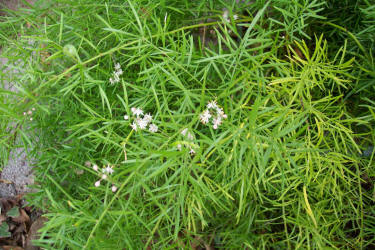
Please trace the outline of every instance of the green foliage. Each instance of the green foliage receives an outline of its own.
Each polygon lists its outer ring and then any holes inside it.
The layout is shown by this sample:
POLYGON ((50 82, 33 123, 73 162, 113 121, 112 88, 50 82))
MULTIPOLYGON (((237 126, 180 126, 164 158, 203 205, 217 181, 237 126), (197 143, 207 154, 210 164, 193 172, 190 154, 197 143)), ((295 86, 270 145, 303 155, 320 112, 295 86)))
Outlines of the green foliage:
POLYGON ((9 231, 9 227, 7 223, 6 222, 2 222, 0 225, 0 237, 3 238, 10 237, 11 235, 9 231))
MULTIPOLYGON (((362 157, 362 152, 374 144, 375 103, 371 85, 372 62, 364 66, 359 63, 371 57, 370 38, 359 39, 360 30, 354 29, 350 34, 331 16, 334 5, 325 1, 289 0, 261 1, 199 1, 153 0, 121 1, 62 0, 3 18, 1 36, 6 37, 8 49, 3 52, 13 61, 20 58, 27 61, 14 98, 6 91, 0 95, 7 102, 3 108, 2 123, 16 122, 25 145, 32 146, 37 165, 35 169, 39 191, 28 196, 31 204, 43 209, 49 220, 43 229, 39 244, 45 248, 90 249, 192 248, 196 245, 238 249, 245 248, 364 248, 374 246, 375 213, 374 208, 374 152, 362 157), (160 132, 133 131, 124 115, 131 115, 131 107, 139 107, 152 114, 160 132), (199 123, 199 115, 210 100, 216 100, 229 116, 217 130, 199 123), (100 165, 114 164, 115 173, 98 187, 93 185, 100 177, 85 161, 100 165), (124 73, 119 82, 113 85, 109 83, 116 62, 120 63, 124 73), (187 127, 194 135, 193 143, 186 141, 180 134, 187 127), (197 153, 191 157, 188 149, 176 150, 179 143, 192 146, 197 153), (35 107, 32 120, 20 114, 35 107), (336 42, 325 39, 332 33, 343 38, 336 42), (20 38, 12 38, 9 34, 13 29, 20 33, 20 38), (119 189, 111 192, 111 182, 119 189)), ((367 31, 372 29, 372 6, 360 5, 359 10, 365 16, 367 31)), ((9 148, 5 134, 1 149, 9 148)))
POLYGON ((18 207, 14 207, 8 211, 6 215, 10 217, 13 217, 14 218, 19 216, 20 215, 18 207))

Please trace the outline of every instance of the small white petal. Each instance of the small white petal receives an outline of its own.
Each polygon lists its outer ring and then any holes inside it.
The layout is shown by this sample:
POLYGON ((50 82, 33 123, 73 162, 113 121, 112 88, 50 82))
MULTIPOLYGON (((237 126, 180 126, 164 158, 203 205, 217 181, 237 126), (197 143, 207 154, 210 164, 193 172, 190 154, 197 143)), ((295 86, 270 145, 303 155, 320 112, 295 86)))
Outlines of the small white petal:
POLYGON ((220 126, 222 122, 220 115, 219 117, 213 119, 212 124, 213 122, 213 128, 215 129, 219 128, 217 127, 220 126))
POLYGON ((195 153, 194 149, 191 148, 189 152, 191 155, 194 155, 195 153))
POLYGON ((202 115, 200 115, 200 119, 203 124, 205 124, 209 122, 209 120, 205 117, 202 115))
POLYGON ((128 120, 129 118, 129 116, 128 115, 124 115, 124 120, 128 120))
POLYGON ((34 118, 30 118, 30 121, 34 120, 32 119, 34 118))
POLYGON ((182 148, 182 146, 183 145, 179 144, 178 143, 177 148, 180 152, 182 148))
POLYGON ((95 165, 93 165, 93 169, 96 171, 98 171, 98 167, 95 163, 95 165))
POLYGON ((189 140, 193 140, 194 139, 193 135, 189 132, 187 136, 188 141, 189 140))
POLYGON ((136 122, 134 122, 130 125, 134 131, 137 131, 137 126, 136 122))
POLYGON ((133 109, 132 107, 132 110, 133 114, 137 116, 137 117, 141 115, 143 115, 143 110, 139 108, 135 108, 133 109))
POLYGON ((117 83, 120 81, 119 75, 118 75, 116 71, 114 74, 114 82, 117 83))
POLYGON ((95 183, 95 187, 99 187, 100 185, 100 180, 96 182, 95 183))
POLYGON ((143 118, 145 120, 149 123, 152 121, 152 114, 151 116, 148 112, 148 114, 145 114, 143 118))
POLYGON ((105 179, 103 180, 107 179, 107 175, 105 174, 103 174, 102 177, 102 179, 105 179))
POLYGON ((146 128, 148 124, 148 122, 146 120, 142 119, 137 119, 136 121, 139 128, 142 130, 146 129, 146 128))
POLYGON ((114 172, 113 168, 108 165, 104 170, 106 173, 111 174, 114 172))
POLYGON ((228 10, 225 10, 223 14, 223 19, 227 22, 229 22, 229 14, 228 10))
POLYGON ((154 124, 150 124, 149 129, 150 132, 155 133, 158 131, 158 126, 154 124))
POLYGON ((117 70, 121 69, 121 65, 118 63, 115 64, 115 69, 117 70))
POLYGON ((116 192, 117 191, 117 187, 116 186, 112 186, 112 192, 116 192))
POLYGON ((210 101, 207 105, 207 108, 210 109, 212 109, 217 108, 217 104, 215 100, 212 100, 214 101, 210 101))
POLYGON ((182 130, 181 133, 183 136, 186 136, 186 134, 188 130, 187 128, 186 128, 182 130))
POLYGON ((217 107, 216 110, 218 114, 222 116, 224 113, 223 109, 219 107, 217 107))

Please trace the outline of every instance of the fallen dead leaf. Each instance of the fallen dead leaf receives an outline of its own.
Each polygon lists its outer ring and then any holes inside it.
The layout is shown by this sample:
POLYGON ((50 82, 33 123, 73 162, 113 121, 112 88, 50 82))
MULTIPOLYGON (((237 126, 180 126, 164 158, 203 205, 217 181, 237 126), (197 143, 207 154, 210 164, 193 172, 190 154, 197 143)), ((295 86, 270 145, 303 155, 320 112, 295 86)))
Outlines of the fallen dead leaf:
POLYGON ((13 221, 17 223, 26 223, 30 221, 30 217, 27 214, 24 209, 19 209, 19 212, 21 214, 17 217, 12 218, 13 221))
POLYGON ((25 223, 23 223, 19 225, 13 233, 22 233, 26 231, 26 227, 25 223))
POLYGON ((1 214, 0 217, 0 225, 4 220, 5 222, 7 218, 5 218, 7 217, 1 214))
POLYGON ((27 236, 25 248, 27 250, 38 250, 39 248, 40 247, 33 246, 32 241, 35 240, 39 239, 38 230, 43 227, 44 224, 47 220, 48 219, 44 217, 40 217, 32 224, 28 233, 28 238, 27 236))

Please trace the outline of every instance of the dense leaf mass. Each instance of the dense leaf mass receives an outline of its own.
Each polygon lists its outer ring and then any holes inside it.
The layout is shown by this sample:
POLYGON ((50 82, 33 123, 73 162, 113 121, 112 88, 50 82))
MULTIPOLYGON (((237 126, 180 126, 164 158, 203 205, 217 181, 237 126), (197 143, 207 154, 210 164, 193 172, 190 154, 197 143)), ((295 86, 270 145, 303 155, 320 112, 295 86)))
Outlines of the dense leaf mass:
POLYGON ((131 0, 125 1, 57 0, 53 1, 39 1, 33 6, 1 17, 0 32, 3 53, 12 62, 23 61, 24 74, 17 81, 18 93, 1 92, 1 154, 6 157, 12 136, 5 132, 8 124, 17 124, 25 147, 32 148, 38 191, 29 195, 29 203, 45 211, 48 221, 41 230, 43 236, 37 243, 44 248, 75 249, 200 249, 204 248, 247 249, 313 248, 370 249, 375 247, 375 170, 374 166, 375 112, 374 58, 375 4, 373 0, 221 0, 131 0), (153 129, 137 129, 143 125, 146 114, 152 115, 153 129), (35 106, 32 121, 21 114, 35 106), (213 103, 221 105, 213 114, 206 112, 213 103), (110 175, 97 171, 103 167, 114 169, 110 175))

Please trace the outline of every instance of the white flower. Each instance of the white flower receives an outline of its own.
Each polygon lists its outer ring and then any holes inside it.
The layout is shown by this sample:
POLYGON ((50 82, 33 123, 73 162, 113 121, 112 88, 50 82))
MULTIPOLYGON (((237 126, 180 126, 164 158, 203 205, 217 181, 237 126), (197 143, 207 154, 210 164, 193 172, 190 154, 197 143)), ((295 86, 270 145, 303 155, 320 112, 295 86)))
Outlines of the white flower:
POLYGON ((207 104, 207 110, 206 110, 200 115, 200 119, 203 124, 205 124, 209 123, 210 118, 212 118, 213 129, 218 129, 222 122, 222 119, 227 119, 227 115, 225 114, 223 109, 218 105, 217 104, 215 100, 211 101, 207 104), (213 110, 211 114, 209 111, 210 109, 213 110))
POLYGON ((120 81, 119 75, 116 73, 114 73, 114 82, 117 83, 120 81))
POLYGON ((30 121, 34 120, 32 119, 34 118, 30 118, 30 121))
POLYGON ((147 125, 148 125, 148 121, 147 120, 138 118, 139 119, 136 119, 137 124, 140 129, 142 130, 146 129, 147 125))
POLYGON ((189 153, 192 155, 196 154, 195 153, 194 149, 192 148, 191 147, 189 153))
POLYGON ((149 129, 150 132, 155 133, 159 130, 158 129, 157 125, 153 124, 150 124, 149 129))
POLYGON ((151 113, 148 113, 144 115, 143 119, 149 123, 152 121, 152 115, 149 114, 151 113))
POLYGON ((214 108, 212 109, 217 108, 217 104, 215 100, 211 101, 207 104, 207 108, 209 108, 207 109, 214 108))
POLYGON ((37 110, 33 107, 32 110, 33 111, 37 110))
POLYGON ((227 119, 227 116, 224 112, 222 108, 218 107, 217 106, 217 111, 218 117, 222 118, 227 119))
POLYGON ((222 116, 224 113, 223 109, 221 107, 217 107, 216 110, 218 115, 222 116))
POLYGON ((227 22, 231 21, 229 19, 229 14, 228 10, 225 10, 223 14, 223 19, 227 22))
POLYGON ((189 140, 193 140, 194 139, 193 135, 189 132, 187 136, 188 141, 189 140))
POLYGON ((96 182, 95 183, 95 187, 99 187, 100 185, 100 180, 96 182))
POLYGON ((115 66, 115 70, 117 70, 121 69, 121 65, 118 63, 116 63, 115 66))
POLYGON ((27 112, 30 116, 32 113, 32 111, 30 110, 27 112))
POLYGON ((107 179, 107 175, 105 174, 103 174, 102 177, 102 179, 105 179, 103 180, 107 179))
POLYGON ((184 137, 188 131, 188 129, 186 128, 182 130, 181 133, 184 137))
POLYGON ((24 117, 27 113, 25 112, 23 112, 24 117))
POLYGON ((112 192, 116 192, 117 191, 117 187, 113 185, 112 188, 112 192))
POLYGON ((235 14, 234 16, 233 14, 233 19, 236 20, 239 18, 237 14, 235 14))
POLYGON ((141 115, 143 115, 143 110, 139 108, 132 108, 131 110, 133 114, 137 116, 137 117, 141 115))
POLYGON ((114 172, 113 168, 108 165, 104 170, 106 173, 111 174, 114 172))
POLYGON ((220 126, 222 122, 222 120, 220 116, 216 117, 218 118, 214 118, 212 122, 213 122, 213 128, 215 129, 219 128, 217 127, 220 126))
POLYGON ((129 116, 128 115, 124 115, 124 120, 128 120, 129 118, 129 116))
POLYGON ((180 152, 182 148, 182 146, 183 145, 179 144, 178 143, 177 148, 180 152))
POLYGON ((123 73, 122 68, 121 70, 121 65, 118 63, 116 63, 115 66, 115 70, 112 75, 113 75, 113 79, 112 76, 109 80, 112 85, 116 83, 120 82, 120 78, 119 78, 123 73))
POLYGON ((98 167, 95 163, 93 166, 93 170, 98 171, 98 167))
POLYGON ((137 124, 138 123, 134 122, 130 125, 134 131, 137 131, 137 124))
POLYGON ((135 112, 133 113, 138 116, 140 115, 143 115, 143 110, 139 108, 136 108, 135 112))
POLYGON ((203 124, 205 124, 209 122, 209 120, 212 116, 209 111, 208 109, 206 110, 200 115, 200 119, 203 124))

